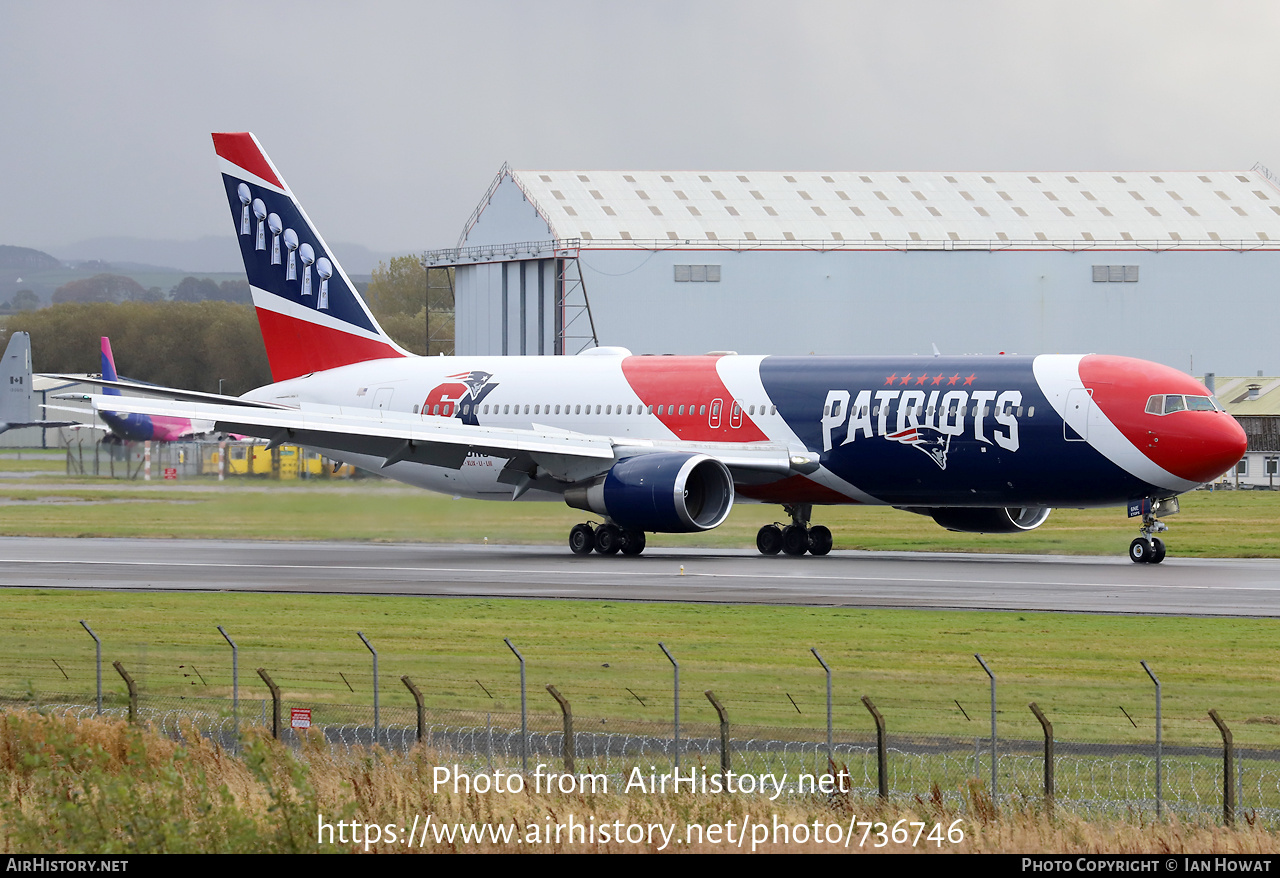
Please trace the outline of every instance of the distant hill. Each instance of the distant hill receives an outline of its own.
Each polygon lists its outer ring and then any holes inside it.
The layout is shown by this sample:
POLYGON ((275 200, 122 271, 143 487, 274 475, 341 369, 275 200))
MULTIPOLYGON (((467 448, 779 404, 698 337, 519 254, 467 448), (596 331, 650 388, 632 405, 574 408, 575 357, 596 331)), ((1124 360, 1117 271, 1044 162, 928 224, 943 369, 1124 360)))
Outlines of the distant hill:
POLYGON ((42 251, 30 248, 4 245, 0 245, 0 269, 9 269, 31 271, 56 270, 62 267, 59 260, 42 251))
MULTIPOLYGON (((243 273, 243 265, 235 236, 230 235, 209 236, 191 241, 169 241, 124 237, 102 237, 79 241, 56 248, 62 258, 72 262, 100 260, 119 269, 132 264, 139 267, 172 266, 175 271, 191 273, 243 273)), ((369 275, 380 261, 388 261, 401 253, 378 253, 359 245, 332 243, 332 248, 340 263, 350 275, 369 275)))

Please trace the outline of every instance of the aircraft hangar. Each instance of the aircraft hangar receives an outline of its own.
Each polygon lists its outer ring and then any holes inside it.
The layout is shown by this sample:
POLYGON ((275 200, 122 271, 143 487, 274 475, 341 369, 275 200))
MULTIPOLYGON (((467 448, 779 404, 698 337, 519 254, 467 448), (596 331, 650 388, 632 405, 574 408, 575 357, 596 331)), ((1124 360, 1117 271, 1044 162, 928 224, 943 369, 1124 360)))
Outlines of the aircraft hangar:
POLYGON ((1247 171, 1031 172, 524 171, 503 166, 464 227, 456 247, 426 252, 427 264, 456 266, 456 351, 460 354, 573 354, 594 344, 624 346, 638 353, 869 354, 989 353, 1100 352, 1149 358, 1191 372, 1280 373, 1269 329, 1280 271, 1280 180, 1259 164, 1247 171))

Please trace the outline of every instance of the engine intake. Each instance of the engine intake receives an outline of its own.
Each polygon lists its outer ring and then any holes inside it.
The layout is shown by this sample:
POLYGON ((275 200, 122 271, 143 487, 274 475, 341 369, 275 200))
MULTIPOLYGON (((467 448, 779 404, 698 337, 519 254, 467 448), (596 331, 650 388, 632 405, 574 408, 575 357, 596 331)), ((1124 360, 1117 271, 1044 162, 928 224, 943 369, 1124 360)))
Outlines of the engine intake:
POLYGON ((664 452, 636 456, 619 461, 604 475, 566 489, 564 496, 567 505, 604 516, 623 528, 651 532, 682 533, 708 530, 721 524, 730 512, 734 498, 733 480, 728 468, 720 461, 707 455, 664 452))
POLYGON ((952 531, 970 533, 1012 533, 1032 530, 1044 523, 1052 510, 1047 507, 1018 507, 978 508, 949 507, 928 509, 927 513, 940 525, 952 531))

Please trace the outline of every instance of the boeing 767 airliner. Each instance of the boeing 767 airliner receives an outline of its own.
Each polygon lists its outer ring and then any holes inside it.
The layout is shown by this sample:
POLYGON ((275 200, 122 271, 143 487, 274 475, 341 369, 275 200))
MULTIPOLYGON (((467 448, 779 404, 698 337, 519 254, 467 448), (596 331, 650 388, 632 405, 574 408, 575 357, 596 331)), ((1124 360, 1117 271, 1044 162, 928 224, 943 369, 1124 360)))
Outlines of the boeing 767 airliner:
POLYGON ((214 422, 216 430, 308 445, 328 456, 425 488, 475 499, 561 501, 603 519, 573 526, 568 543, 575 553, 640 554, 647 533, 694 532, 717 527, 738 499, 783 505, 790 525, 763 524, 756 541, 762 554, 824 555, 833 547, 830 529, 811 522, 815 507, 839 504, 887 505, 927 515, 949 530, 1016 533, 1042 525, 1053 507, 1125 506, 1142 524, 1129 549, 1132 561, 1159 563, 1165 555, 1163 516, 1177 511, 1177 495, 1216 478, 1238 461, 1246 449, 1245 433, 1202 384, 1173 368, 1137 359, 1104 355, 910 357, 635 356, 623 348, 601 347, 570 357, 416 357, 386 335, 258 142, 250 132, 213 134, 224 186, 275 382, 237 397, 168 390, 166 400, 96 395, 98 409, 214 422))

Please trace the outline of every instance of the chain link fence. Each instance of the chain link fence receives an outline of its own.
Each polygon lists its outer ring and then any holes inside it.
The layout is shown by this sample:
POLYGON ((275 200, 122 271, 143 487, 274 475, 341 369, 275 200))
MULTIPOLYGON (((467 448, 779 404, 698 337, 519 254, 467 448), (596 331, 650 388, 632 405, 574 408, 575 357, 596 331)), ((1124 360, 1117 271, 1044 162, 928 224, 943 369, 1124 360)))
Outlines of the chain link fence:
MULTIPOLYGON (((729 765, 745 790, 772 792, 777 781, 788 795, 813 792, 822 774, 836 772, 851 796, 875 797, 880 782, 875 731, 834 729, 828 754, 825 729, 730 725, 729 765)), ((519 713, 425 709, 421 739, 439 765, 457 764, 462 771, 519 771, 525 758, 530 770, 561 771, 565 743, 562 717, 552 714, 528 714, 526 739, 519 713)), ((1155 815, 1157 808, 1157 758, 1154 745, 1054 742, 1055 805, 1080 813, 1155 815)), ((885 764, 889 799, 906 804, 941 801, 950 807, 964 810, 975 787, 986 793, 991 783, 991 738, 894 734, 887 735, 885 764)), ((677 757, 672 724, 574 716, 575 772, 608 775, 611 790, 673 770, 677 757)), ((269 699, 241 700, 237 717, 228 698, 140 697, 137 720, 178 741, 198 733, 232 750, 250 727, 271 733, 272 705, 269 699)), ((1161 756, 1160 803, 1163 811, 1191 817, 1222 814, 1224 761, 1222 747, 1164 745, 1161 756)), ((282 700, 280 739, 299 747, 303 735, 348 753, 368 748, 375 743, 374 711, 369 705, 300 703, 282 700), (310 709, 310 730, 290 728, 292 709, 310 709)), ((1236 749, 1234 775, 1237 813, 1280 825, 1280 750, 1236 749)), ((996 740, 997 801, 1006 804, 1036 805, 1044 800, 1044 741, 996 740)), ((710 777, 720 771, 720 729, 715 724, 686 723, 679 730, 680 776, 710 777)), ((384 748, 407 752, 418 743, 418 719, 414 708, 388 707, 379 710, 375 742, 384 748)), ((88 719, 98 712, 92 695, 45 695, 37 703, 28 695, 0 696, 0 710, 24 709, 88 719)), ((103 715, 113 718, 128 718, 128 699, 112 694, 104 698, 103 715)))

